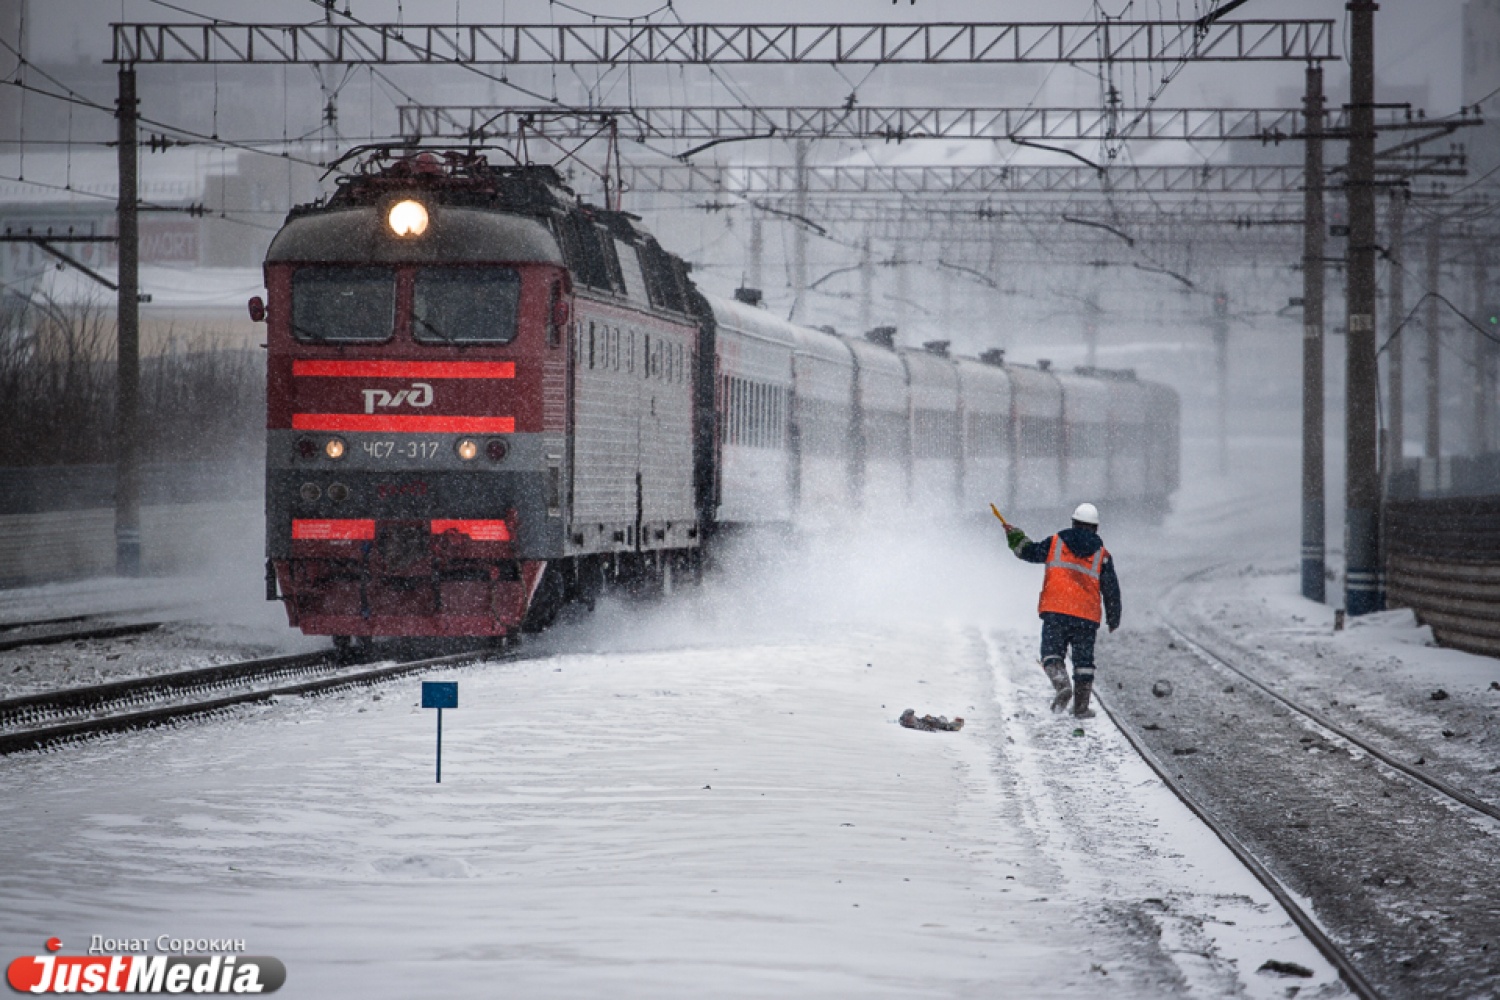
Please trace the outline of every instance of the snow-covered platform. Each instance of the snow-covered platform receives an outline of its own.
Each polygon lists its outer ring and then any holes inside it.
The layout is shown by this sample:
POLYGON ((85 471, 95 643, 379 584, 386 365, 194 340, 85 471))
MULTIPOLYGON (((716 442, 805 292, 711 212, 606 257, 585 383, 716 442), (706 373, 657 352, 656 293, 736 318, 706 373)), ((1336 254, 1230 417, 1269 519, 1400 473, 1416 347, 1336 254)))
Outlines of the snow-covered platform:
POLYGON ((744 573, 736 582, 654 604, 608 603, 528 648, 521 658, 459 670, 460 709, 445 713, 443 784, 433 783, 434 713, 417 708, 415 682, 0 761, 0 835, 8 860, 0 871, 0 950, 35 955, 50 935, 80 953, 92 936, 235 938, 287 965, 286 996, 717 996, 1283 996, 1289 981, 1256 971, 1268 958, 1309 967, 1302 995, 1341 994, 1336 977, 1263 890, 1157 781, 1104 717, 1079 726, 1046 712, 1046 681, 1034 665, 1034 572, 1003 552, 904 534, 853 547, 828 540, 790 566, 744 573), (918 733, 895 724, 904 707, 967 719, 959 733, 918 733))

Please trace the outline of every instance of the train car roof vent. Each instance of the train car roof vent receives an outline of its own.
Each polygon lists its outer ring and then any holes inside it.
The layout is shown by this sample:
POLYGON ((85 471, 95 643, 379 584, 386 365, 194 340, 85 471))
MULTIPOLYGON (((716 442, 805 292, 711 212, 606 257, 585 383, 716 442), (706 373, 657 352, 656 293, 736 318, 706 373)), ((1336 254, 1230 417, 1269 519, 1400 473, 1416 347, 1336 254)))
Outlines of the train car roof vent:
POLYGON ((734 300, 753 306, 761 305, 763 298, 763 293, 761 289, 748 287, 739 287, 734 290, 734 300))
POLYGON ((896 326, 879 326, 868 331, 865 336, 868 341, 894 351, 897 332, 896 326))
POLYGON ((1050 370, 1051 366, 1051 359, 1039 358, 1037 361, 1037 365, 1038 369, 1045 372, 1050 370))
POLYGON ((1005 367, 1005 350, 1001 348, 993 348, 983 351, 979 356, 979 360, 986 364, 998 367, 1005 367))
POLYGON ((923 348, 930 353, 945 358, 949 356, 949 347, 951 342, 947 340, 935 340, 933 341, 924 342, 923 348))

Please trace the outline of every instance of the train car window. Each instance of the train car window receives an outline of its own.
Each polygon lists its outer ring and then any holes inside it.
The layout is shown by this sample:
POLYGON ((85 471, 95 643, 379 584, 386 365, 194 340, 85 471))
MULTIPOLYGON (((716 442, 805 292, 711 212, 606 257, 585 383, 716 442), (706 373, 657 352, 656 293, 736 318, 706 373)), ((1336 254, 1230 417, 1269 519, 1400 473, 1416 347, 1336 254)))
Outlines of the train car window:
POLYGON ((394 332, 396 292, 395 270, 388 267, 320 267, 297 267, 292 276, 292 333, 297 340, 306 343, 371 343, 389 340, 394 332))
POLYGON ((727 377, 720 375, 719 380, 719 399, 718 412, 720 420, 719 431, 719 439, 721 444, 727 443, 730 423, 728 403, 729 395, 729 381, 727 377))
POLYGON ((480 268, 423 268, 417 272, 414 284, 412 322, 414 339, 420 343, 503 344, 511 342, 516 337, 521 275, 512 268, 484 267, 480 268))
POLYGON ((768 411, 766 386, 758 383, 755 388, 756 401, 755 424, 755 444, 760 447, 764 447, 767 443, 766 422, 768 411))

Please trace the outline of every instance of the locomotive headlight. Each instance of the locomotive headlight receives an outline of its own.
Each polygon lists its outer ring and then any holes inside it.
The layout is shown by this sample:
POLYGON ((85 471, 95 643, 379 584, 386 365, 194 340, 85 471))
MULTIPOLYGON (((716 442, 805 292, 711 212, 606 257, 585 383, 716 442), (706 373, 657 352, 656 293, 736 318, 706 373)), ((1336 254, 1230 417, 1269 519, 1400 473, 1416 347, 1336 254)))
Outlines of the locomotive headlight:
POLYGON ((421 236, 428 227, 429 217, 427 210, 420 202, 408 199, 395 204, 388 213, 388 225, 394 234, 401 237, 421 236))
POLYGON ((329 459, 336 460, 340 459, 344 456, 346 449, 346 444, 341 438, 333 437, 326 442, 324 448, 324 452, 329 459))
POLYGON ((460 459, 467 462, 472 460, 477 456, 479 449, 477 443, 471 439, 466 438, 458 441, 454 447, 460 459))

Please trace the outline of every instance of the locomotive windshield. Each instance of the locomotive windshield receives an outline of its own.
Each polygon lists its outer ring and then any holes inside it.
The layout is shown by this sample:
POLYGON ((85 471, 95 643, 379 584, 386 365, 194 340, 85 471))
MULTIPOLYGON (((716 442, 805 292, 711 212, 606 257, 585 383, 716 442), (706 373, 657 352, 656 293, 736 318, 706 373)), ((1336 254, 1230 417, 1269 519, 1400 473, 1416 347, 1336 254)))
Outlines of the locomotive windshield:
POLYGON ((385 341, 393 335, 395 316, 396 286, 394 269, 384 267, 320 267, 301 267, 294 271, 292 281, 292 332, 299 341, 310 343, 365 343, 385 341))
POLYGON ((486 267, 451 269, 424 268, 417 272, 414 284, 412 334, 421 343, 506 344, 515 338, 521 283, 520 274, 512 268, 486 267))

